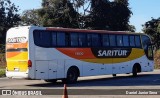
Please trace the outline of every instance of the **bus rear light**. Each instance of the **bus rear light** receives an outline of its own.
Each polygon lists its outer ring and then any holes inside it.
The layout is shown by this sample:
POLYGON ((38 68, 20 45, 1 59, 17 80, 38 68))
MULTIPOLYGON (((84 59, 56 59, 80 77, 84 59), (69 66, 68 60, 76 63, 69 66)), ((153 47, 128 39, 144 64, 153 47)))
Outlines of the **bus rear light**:
POLYGON ((30 60, 28 60, 28 67, 31 68, 32 66, 32 61, 30 60))

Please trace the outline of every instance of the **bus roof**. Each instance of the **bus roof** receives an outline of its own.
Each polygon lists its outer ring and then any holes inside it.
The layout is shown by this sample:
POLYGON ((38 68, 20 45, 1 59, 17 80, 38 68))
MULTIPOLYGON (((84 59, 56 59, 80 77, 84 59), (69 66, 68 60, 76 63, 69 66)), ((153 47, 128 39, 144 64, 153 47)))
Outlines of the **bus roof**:
POLYGON ((46 27, 46 30, 49 30, 53 31, 51 30, 56 31, 60 31, 73 32, 79 32, 84 33, 82 32, 87 33, 104 33, 117 34, 135 34, 140 35, 138 34, 147 35, 143 33, 139 33, 127 31, 116 31, 102 30, 96 30, 84 29, 80 29, 68 28, 54 27, 46 27))
POLYGON ((74 32, 89 33, 103 33, 118 34, 132 34, 137 35, 135 34, 140 35, 147 35, 143 33, 132 32, 128 31, 116 31, 102 30, 97 30, 83 29, 68 28, 58 27, 49 27, 35 26, 19 26, 21 27, 16 27, 14 28, 19 28, 23 27, 32 28, 36 30, 39 30, 39 28, 44 28, 42 29, 53 31, 57 31, 62 32, 60 31, 70 32, 74 32))

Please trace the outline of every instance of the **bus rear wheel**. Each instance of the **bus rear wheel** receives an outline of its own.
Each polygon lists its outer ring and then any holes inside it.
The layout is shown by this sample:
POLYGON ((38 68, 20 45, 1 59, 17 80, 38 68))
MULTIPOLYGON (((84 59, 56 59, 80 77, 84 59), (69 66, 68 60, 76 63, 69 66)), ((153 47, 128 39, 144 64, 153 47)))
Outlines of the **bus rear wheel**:
POLYGON ((78 76, 78 70, 74 68, 69 68, 68 72, 67 73, 67 78, 62 80, 63 83, 67 83, 71 84, 77 82, 78 76))

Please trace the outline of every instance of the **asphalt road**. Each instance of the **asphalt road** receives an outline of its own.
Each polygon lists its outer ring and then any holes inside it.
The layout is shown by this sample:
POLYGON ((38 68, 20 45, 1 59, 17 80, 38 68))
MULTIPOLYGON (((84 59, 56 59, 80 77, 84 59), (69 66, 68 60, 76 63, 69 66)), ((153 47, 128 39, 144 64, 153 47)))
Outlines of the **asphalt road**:
MULTIPOLYGON (((87 77, 83 77, 79 78, 77 83, 75 84, 67 84, 67 88, 69 96, 69 98, 129 98, 156 98, 160 98, 160 70, 156 70, 153 72, 147 72, 141 73, 137 76, 139 77, 134 77, 133 78, 131 74, 118 74, 117 77, 112 77, 112 75, 95 76, 87 77)), ((1 78, 0 81, 0 89, 3 90, 7 89, 8 90, 16 90, 25 91, 32 90, 34 89, 35 91, 40 90, 44 94, 48 94, 50 95, 34 96, 11 96, 9 95, 4 97, 7 98, 33 98, 62 98, 64 84, 59 81, 58 82, 54 84, 50 83, 47 83, 42 80, 31 80, 15 79, 1 78)), ((23 95, 25 93, 19 93, 23 95)), ((0 98, 2 97, 4 96, 0 96, 0 98)))

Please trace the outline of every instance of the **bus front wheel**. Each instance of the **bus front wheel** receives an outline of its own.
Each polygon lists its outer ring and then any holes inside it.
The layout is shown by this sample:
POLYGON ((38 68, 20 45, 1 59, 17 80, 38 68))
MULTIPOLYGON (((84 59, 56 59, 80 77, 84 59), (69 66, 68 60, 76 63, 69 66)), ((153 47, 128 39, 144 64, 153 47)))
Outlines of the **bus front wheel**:
POLYGON ((139 74, 136 74, 141 72, 141 65, 137 63, 133 66, 132 72, 134 77, 135 77, 139 74))
POLYGON ((62 80, 63 83, 72 83, 70 84, 77 82, 78 76, 78 70, 75 68, 70 68, 67 73, 67 78, 62 80))
POLYGON ((112 74, 113 78, 114 77, 118 76, 116 74, 112 74))
POLYGON ((136 66, 133 67, 133 71, 132 74, 133 72, 133 77, 136 77, 137 76, 138 70, 136 66))

